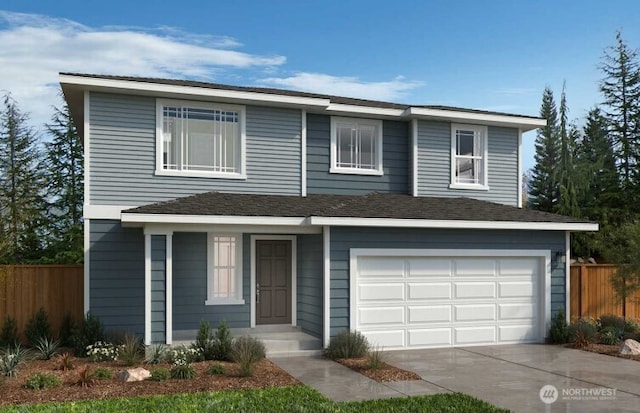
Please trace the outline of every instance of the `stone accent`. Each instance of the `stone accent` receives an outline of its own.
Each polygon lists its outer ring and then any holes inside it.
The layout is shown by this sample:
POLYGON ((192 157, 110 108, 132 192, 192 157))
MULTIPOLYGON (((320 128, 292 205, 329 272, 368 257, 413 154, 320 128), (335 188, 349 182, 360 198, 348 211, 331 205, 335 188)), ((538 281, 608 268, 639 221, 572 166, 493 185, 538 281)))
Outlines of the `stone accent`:
POLYGON ((118 373, 116 379, 123 382, 135 382, 142 381, 148 379, 151 375, 150 371, 140 367, 139 368, 131 369, 124 370, 118 373))
POLYGON ((639 342, 632 339, 626 339, 622 345, 621 345, 619 353, 623 355, 640 355, 640 344, 639 342))

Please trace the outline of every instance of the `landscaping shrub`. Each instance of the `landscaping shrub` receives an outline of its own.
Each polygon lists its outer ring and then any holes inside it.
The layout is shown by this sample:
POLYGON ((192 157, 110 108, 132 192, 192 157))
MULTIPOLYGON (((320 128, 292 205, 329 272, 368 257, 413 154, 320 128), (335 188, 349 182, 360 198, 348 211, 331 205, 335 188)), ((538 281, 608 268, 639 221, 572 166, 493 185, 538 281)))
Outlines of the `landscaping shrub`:
POLYGON ((569 336, 570 342, 574 344, 575 347, 582 348, 587 346, 596 342, 598 337, 598 332, 597 323, 589 319, 583 318, 570 325, 569 330, 569 336))
POLYGON ((551 343, 558 344, 563 344, 569 342, 569 324, 567 323, 565 314, 563 309, 559 309, 552 319, 550 328, 549 332, 549 336, 551 343))
POLYGON ((195 370, 191 364, 186 364, 182 365, 174 365, 171 370, 170 374, 172 378, 181 379, 193 379, 196 373, 195 370))
POLYGON ((376 346, 368 352, 368 367, 371 369, 379 369, 383 367, 385 363, 384 362, 385 356, 382 348, 376 346))
POLYGON ((607 326, 602 328, 600 332, 600 343, 608 345, 616 345, 620 344, 621 340, 621 336, 622 332, 612 325, 607 326))
POLYGON ((153 370, 152 369, 150 379, 154 381, 164 381, 170 378, 171 377, 171 373, 168 369, 164 368, 157 368, 153 370))
POLYGON ((325 354, 328 357, 332 359, 349 358, 360 358, 365 356, 368 352, 370 347, 367 338, 357 331, 344 330, 335 336, 331 338, 325 354))
POLYGON ((96 382, 96 378, 94 372, 90 370, 89 366, 87 366, 78 373, 78 379, 76 382, 76 384, 84 388, 88 388, 93 386, 96 382))
POLYGON ((95 362, 110 361, 115 361, 118 357, 118 349, 112 344, 107 342, 99 341, 86 347, 86 354, 91 360, 95 362))
POLYGON ((168 356, 168 347, 163 344, 153 344, 155 345, 148 346, 145 350, 146 356, 144 361, 148 364, 158 364, 162 362, 167 360, 168 356))
POLYGON ((74 330, 77 326, 75 321, 71 314, 67 312, 64 317, 63 317, 58 336, 60 341, 61 345, 67 347, 73 346, 73 343, 71 339, 74 330))
POLYGON ((625 335, 635 335, 637 336, 640 331, 640 327, 637 322, 636 320, 628 318, 625 319, 625 324, 624 329, 625 335))
POLYGON ((602 329, 609 327, 614 327, 617 331, 621 332, 621 333, 625 331, 626 325, 627 324, 624 318, 619 316, 613 315, 604 315, 599 318, 599 324, 602 329))
POLYGON ((263 342, 253 337, 248 336, 244 336, 234 340, 231 349, 231 357, 233 361, 239 364, 240 374, 243 376, 251 376, 253 372, 256 363, 265 357, 266 350, 263 342))
POLYGON ((20 367, 30 356, 30 352, 26 349, 23 348, 19 345, 7 347, 5 350, 0 350, 0 375, 8 377, 13 377, 17 375, 20 367))
POLYGON ((86 350, 88 346, 100 341, 105 341, 104 327, 99 318, 88 313, 82 321, 79 326, 74 329, 70 339, 76 356, 81 357, 87 357, 86 350))
POLYGON ((127 333, 124 339, 124 343, 119 347, 118 352, 118 359, 122 362, 127 366, 132 366, 138 363, 142 360, 144 347, 140 338, 136 334, 127 333))
POLYGON ((214 357, 215 360, 226 361, 231 361, 231 351, 233 343, 233 338, 230 332, 227 322, 223 320, 218 325, 216 332, 216 345, 214 357))
POLYGON ((64 371, 73 370, 75 367, 72 358, 71 354, 67 352, 64 353, 58 356, 58 365, 57 369, 60 370, 64 371))
POLYGON ((19 334, 16 319, 10 316, 7 316, 4 321, 2 328, 0 332, 0 347, 16 346, 19 342, 19 334))
POLYGON ((168 361, 173 364, 190 364, 197 361, 200 361, 201 355, 197 350, 193 348, 189 348, 182 346, 178 346, 171 350, 168 355, 168 361))
POLYGON ((113 378, 113 374, 112 371, 106 368, 102 367, 99 367, 95 369, 94 374, 95 379, 100 380, 109 380, 113 378))
POLYGON ((33 348, 37 352, 38 358, 45 360, 49 360, 56 355, 60 346, 60 340, 55 340, 44 336, 37 339, 33 348))
POLYGON ((216 350, 216 339, 211 326, 209 322, 205 320, 201 320, 195 342, 192 344, 192 348, 198 351, 201 355, 204 360, 213 360, 215 356, 216 350))
POLYGON ((46 337, 48 339, 52 337, 51 326, 48 317, 44 308, 40 306, 40 308, 28 321, 25 327, 25 335, 30 345, 35 345, 38 339, 42 337, 46 337))
POLYGON ((207 373, 211 375, 222 375, 226 373, 226 370, 224 366, 219 364, 213 364, 208 368, 207 373))
POLYGON ((60 386, 61 382, 55 375, 48 373, 36 373, 27 380, 25 384, 25 388, 37 390, 37 389, 41 389, 60 386))
POLYGON ((123 330, 107 330, 104 334, 104 341, 110 342, 116 346, 119 346, 125 344, 127 337, 132 334, 127 331, 123 330))

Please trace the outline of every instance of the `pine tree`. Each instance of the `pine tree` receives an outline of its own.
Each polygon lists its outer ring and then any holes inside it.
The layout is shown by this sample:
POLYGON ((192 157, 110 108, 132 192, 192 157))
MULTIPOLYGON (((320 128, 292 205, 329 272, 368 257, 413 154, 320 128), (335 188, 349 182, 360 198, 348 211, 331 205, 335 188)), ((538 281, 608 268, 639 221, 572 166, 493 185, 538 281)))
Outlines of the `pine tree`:
POLYGON ((566 99, 566 83, 563 83, 559 113, 560 126, 559 130, 560 148, 559 164, 557 169, 559 188, 558 201, 553 211, 563 215, 578 217, 580 214, 580 210, 577 199, 577 195, 575 179, 575 172, 573 162, 573 153, 575 146, 575 141, 579 135, 576 127, 572 125, 568 125, 568 109, 566 99))
POLYGON ((604 97, 605 115, 609 125, 610 134, 614 147, 621 187, 626 207, 635 211, 639 209, 636 202, 640 197, 638 164, 640 157, 640 74, 637 51, 629 48, 618 31, 616 35, 616 45, 606 51, 600 67, 605 77, 600 83, 600 90, 604 97))
POLYGON ((81 262, 83 257, 83 224, 82 219, 83 197, 83 148, 70 114, 68 106, 65 104, 62 109, 55 108, 51 121, 46 127, 53 140, 46 144, 47 176, 47 190, 51 197, 48 218, 49 236, 48 255, 50 259, 57 263, 70 263, 81 262))
POLYGON ((555 211, 559 196, 558 166, 560 159, 560 149, 558 123, 558 114, 552 90, 547 86, 543 93, 540 116, 548 121, 545 127, 538 129, 535 145, 535 165, 531 174, 530 189, 530 204, 533 209, 549 212, 555 211))
POLYGON ((28 118, 20 110, 9 94, 3 98, 3 108, 0 116, 0 263, 25 263, 40 258, 42 247, 43 214, 45 207, 43 186, 44 182, 41 161, 41 154, 35 134, 26 124, 28 118))

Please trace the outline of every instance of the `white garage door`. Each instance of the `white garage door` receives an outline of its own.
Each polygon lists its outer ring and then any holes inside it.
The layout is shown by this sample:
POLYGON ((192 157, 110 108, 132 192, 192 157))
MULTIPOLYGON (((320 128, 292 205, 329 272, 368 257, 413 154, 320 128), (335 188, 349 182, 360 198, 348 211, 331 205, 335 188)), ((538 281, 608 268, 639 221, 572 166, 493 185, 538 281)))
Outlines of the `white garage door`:
POLYGON ((539 257, 438 257, 358 256, 352 262, 356 267, 352 285, 355 289, 355 307, 352 312, 352 327, 361 332, 373 343, 389 348, 420 348, 534 342, 541 342, 541 315, 540 284, 545 282, 541 274, 543 260, 539 257))

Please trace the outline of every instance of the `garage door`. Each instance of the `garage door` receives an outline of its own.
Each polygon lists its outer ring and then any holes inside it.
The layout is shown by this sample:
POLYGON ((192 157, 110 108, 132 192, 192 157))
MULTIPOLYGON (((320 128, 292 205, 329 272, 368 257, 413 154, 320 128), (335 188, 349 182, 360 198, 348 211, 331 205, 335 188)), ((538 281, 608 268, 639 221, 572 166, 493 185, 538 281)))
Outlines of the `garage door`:
POLYGON ((440 257, 357 256, 352 263, 357 264, 352 285, 355 289, 355 309, 352 313, 352 327, 361 332, 373 343, 387 348, 423 348, 532 342, 541 341, 541 315, 540 284, 544 282, 541 272, 541 257, 440 257))

